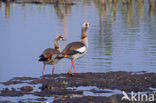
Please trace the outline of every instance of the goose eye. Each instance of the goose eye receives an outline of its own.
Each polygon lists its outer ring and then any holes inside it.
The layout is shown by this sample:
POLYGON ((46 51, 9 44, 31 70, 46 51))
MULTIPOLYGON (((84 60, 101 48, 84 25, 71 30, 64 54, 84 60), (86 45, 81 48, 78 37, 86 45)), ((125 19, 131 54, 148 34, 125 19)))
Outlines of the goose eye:
POLYGON ((65 40, 64 37, 63 38, 61 35, 60 40, 65 40))
POLYGON ((60 36, 59 35, 59 39, 62 39, 64 37, 60 36))

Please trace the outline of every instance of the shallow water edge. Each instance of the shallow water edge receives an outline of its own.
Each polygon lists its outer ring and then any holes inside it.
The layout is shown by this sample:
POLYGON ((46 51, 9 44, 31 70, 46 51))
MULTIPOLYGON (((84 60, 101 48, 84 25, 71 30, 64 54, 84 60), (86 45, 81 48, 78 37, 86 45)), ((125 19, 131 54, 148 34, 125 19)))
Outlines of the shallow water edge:
MULTIPOLYGON (((103 102, 108 102, 112 103, 113 99, 114 100, 118 103, 120 103, 123 95, 123 91, 125 91, 129 96, 131 92, 143 94, 144 93, 148 94, 153 93, 155 94, 156 90, 156 73, 147 73, 143 71, 141 72, 128 72, 120 71, 118 72, 96 73, 80 73, 71 75, 62 73, 60 74, 52 74, 54 75, 49 74, 39 77, 36 78, 32 77, 16 77, 5 82, 1 82, 1 87, 4 87, 0 90, 0 94, 1 102, 7 101, 8 103, 13 102, 20 102, 18 101, 25 102, 42 102, 40 101, 47 102, 61 102, 65 103, 67 102, 71 102, 78 103, 77 99, 83 102, 88 101, 96 103, 103 102)), ((127 103, 127 101, 122 101, 123 103, 127 103)), ((146 103, 152 103, 150 102, 146 101, 148 102, 146 103)))

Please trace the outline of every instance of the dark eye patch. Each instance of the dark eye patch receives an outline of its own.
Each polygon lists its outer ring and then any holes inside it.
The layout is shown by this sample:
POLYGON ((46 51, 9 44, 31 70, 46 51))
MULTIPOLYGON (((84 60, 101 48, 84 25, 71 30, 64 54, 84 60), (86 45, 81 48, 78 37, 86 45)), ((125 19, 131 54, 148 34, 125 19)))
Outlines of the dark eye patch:
POLYGON ((61 36, 59 36, 59 38, 64 38, 61 36))

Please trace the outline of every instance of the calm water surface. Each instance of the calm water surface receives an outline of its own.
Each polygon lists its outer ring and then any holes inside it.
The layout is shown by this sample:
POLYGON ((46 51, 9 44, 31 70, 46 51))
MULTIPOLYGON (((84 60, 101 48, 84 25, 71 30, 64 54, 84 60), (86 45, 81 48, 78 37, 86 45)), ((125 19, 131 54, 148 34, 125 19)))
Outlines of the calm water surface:
MULTIPOLYGON (((53 47, 53 39, 58 35, 64 35, 67 41, 60 42, 61 48, 65 48, 63 47, 70 42, 75 41, 80 41, 81 27, 84 21, 88 21, 92 23, 88 31, 89 43, 89 49, 88 54, 84 57, 76 61, 76 67, 78 72, 98 72, 121 71, 139 71, 156 72, 156 10, 151 9, 150 4, 147 0, 143 3, 133 1, 128 4, 124 4, 120 1, 112 3, 110 2, 105 3, 97 2, 89 0, 76 0, 72 2, 77 3, 71 6, 47 4, 42 5, 38 4, 17 4, 13 3, 9 4, 0 3, 0 70, 0 81, 4 81, 9 79, 13 77, 22 76, 41 76, 41 73, 43 64, 40 62, 38 62, 38 57, 42 52, 45 49, 49 47, 53 47)), ((62 59, 56 66, 55 73, 66 73, 70 66, 70 60, 66 59, 62 59)), ((52 66, 46 66, 45 74, 51 73, 52 66)))

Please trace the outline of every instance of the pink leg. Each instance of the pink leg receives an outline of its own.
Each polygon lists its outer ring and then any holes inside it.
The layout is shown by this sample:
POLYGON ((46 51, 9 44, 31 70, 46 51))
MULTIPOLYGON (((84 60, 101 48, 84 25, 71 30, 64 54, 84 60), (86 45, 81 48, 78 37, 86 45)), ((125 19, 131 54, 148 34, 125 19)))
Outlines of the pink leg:
POLYGON ((45 65, 46 64, 44 64, 42 72, 42 77, 44 75, 45 65))
POLYGON ((74 62, 74 59, 72 64, 74 69, 74 73, 77 73, 74 62))
POLYGON ((55 66, 56 65, 53 65, 52 70, 52 74, 54 74, 55 66))
MULTIPOLYGON (((70 74, 72 74, 72 72, 71 72, 73 64, 71 64, 71 67, 68 72, 70 74)), ((72 63, 73 63, 73 62, 72 61, 72 63)))

